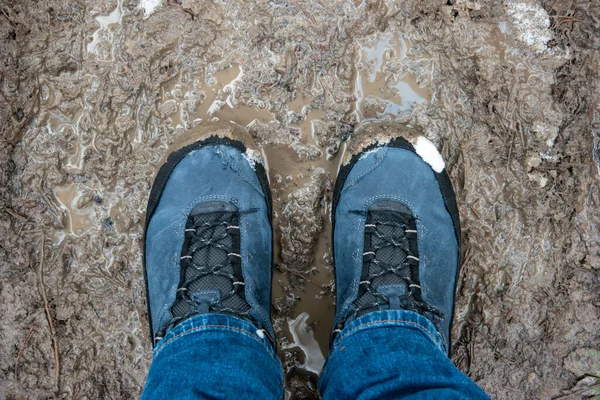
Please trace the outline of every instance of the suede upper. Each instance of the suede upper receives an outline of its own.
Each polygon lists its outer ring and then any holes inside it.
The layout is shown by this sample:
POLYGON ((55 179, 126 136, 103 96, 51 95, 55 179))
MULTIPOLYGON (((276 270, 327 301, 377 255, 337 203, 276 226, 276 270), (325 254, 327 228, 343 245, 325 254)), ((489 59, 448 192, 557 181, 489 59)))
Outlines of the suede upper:
POLYGON ((239 150, 228 145, 212 144, 189 152, 177 164, 169 175, 147 227, 145 253, 149 309, 153 336, 172 319, 170 308, 173 304, 180 279, 180 259, 184 238, 186 222, 191 211, 198 204, 208 202, 225 202, 235 205, 240 213, 240 251, 246 299, 251 307, 250 313, 274 339, 274 334, 270 319, 272 243, 272 230, 270 222, 268 203, 266 197, 271 193, 265 193, 249 158, 239 150))
POLYGON ((373 203, 385 200, 398 202, 408 207, 416 219, 418 239, 419 265, 419 275, 423 300, 440 310, 445 316, 442 322, 442 333, 446 342, 449 340, 451 320, 454 308, 454 294, 456 277, 459 266, 459 245, 453 219, 447 209, 439 182, 430 166, 412 151, 403 148, 391 147, 377 147, 363 153, 352 167, 343 185, 335 211, 334 249, 337 296, 335 325, 344 323, 353 310, 352 303, 357 297, 363 264, 364 230, 368 209, 373 203))

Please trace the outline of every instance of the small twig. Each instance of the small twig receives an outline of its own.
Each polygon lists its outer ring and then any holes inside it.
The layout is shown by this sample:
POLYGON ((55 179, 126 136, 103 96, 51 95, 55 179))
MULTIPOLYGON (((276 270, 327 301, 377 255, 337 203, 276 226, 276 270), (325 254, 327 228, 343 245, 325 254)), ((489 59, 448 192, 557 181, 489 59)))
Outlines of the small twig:
POLYGON ((471 329, 470 341, 469 346, 469 363, 468 370, 470 374, 472 371, 472 365, 474 357, 475 348, 474 331, 475 330, 471 329))
POLYGON ((553 400, 560 400, 572 398, 574 396, 576 396, 575 398, 582 398, 577 396, 585 393, 586 395, 588 391, 591 395, 593 393, 591 388, 586 388, 578 391, 577 391, 563 395, 557 397, 553 397, 553 400))
POLYGON ((7 14, 5 9, 3 7, 2 9, 2 14, 6 17, 4 18, 8 18, 6 19, 13 24, 19 24, 16 22, 7 14))
POLYGON ((34 328, 34 326, 32 325, 21 346, 17 355, 15 363, 15 376, 18 381, 18 367, 20 358, 33 332, 34 328))
POLYGON ((55 358, 55 377, 57 389, 58 391, 60 387, 60 362, 58 342, 53 320, 47 298, 46 289, 43 278, 43 273, 45 253, 44 249, 45 247, 45 234, 42 234, 41 251, 38 273, 38 288, 44 302, 44 307, 54 348, 55 358))
POLYGON ((466 252, 464 259, 464 260, 460 266, 461 270, 468 264, 471 259, 473 255, 472 248, 470 245, 466 252))
POLYGON ((472 204, 476 203, 474 202, 471 204, 467 204, 470 209, 475 216, 476 217, 479 219, 480 219, 480 216, 479 215, 475 210, 472 204))
POLYGON ((570 17, 566 17, 562 19, 561 19, 560 23, 573 22, 581 22, 581 20, 576 18, 570 17))
POLYGON ((19 219, 17 220, 23 221, 27 220, 27 218, 20 215, 13 211, 9 209, 2 210, 14 218, 19 219))
POLYGON ((23 222, 18 232, 17 231, 17 236, 18 238, 21 234, 24 228, 27 223, 27 221, 23 222))
POLYGON ((62 209, 60 208, 44 194, 42 187, 40 190, 39 194, 42 199, 49 207, 51 212, 53 212, 55 216, 59 217, 62 213, 62 209))
POLYGON ((318 23, 314 17, 305 9, 299 4, 297 0, 293 0, 294 2, 300 9, 304 14, 305 16, 311 20, 314 25, 318 25, 318 23))
POLYGON ((319 288, 322 290, 325 290, 325 288, 321 285, 309 279, 309 278, 302 274, 298 272, 293 270, 286 267, 284 267, 283 270, 289 272, 294 275, 302 279, 303 279, 319 288))
POLYGON ((14 218, 21 222, 21 226, 17 234, 17 237, 19 237, 27 222, 28 222, 28 218, 24 217, 20 215, 15 212, 8 209, 4 209, 6 210, 2 210, 14 218))
POLYGON ((581 22, 581 20, 573 16, 563 15, 557 15, 555 16, 551 16, 554 18, 559 18, 565 20, 570 20, 574 21, 581 22))

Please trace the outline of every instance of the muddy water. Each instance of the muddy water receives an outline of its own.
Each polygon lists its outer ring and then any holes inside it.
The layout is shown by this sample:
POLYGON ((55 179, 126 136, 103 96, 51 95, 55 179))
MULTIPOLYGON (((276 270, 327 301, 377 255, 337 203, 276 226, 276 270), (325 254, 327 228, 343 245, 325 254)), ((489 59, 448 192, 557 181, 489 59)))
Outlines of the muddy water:
MULTIPOLYGON (((282 358, 286 358, 285 353, 294 353, 294 357, 304 360, 297 368, 307 373, 318 374, 323 365, 328 348, 329 334, 334 312, 333 295, 333 277, 331 268, 330 191, 343 151, 329 157, 324 148, 319 149, 318 139, 315 134, 315 125, 320 124, 326 115, 325 111, 312 109, 308 98, 300 97, 286 105, 287 112, 295 116, 289 123, 294 133, 292 142, 287 138, 264 142, 261 147, 273 194, 275 263, 273 301, 293 294, 301 300, 290 310, 286 309, 276 315, 275 324, 280 335, 282 358), (316 219, 309 230, 294 217, 316 219), (301 249, 294 247, 290 243, 296 240, 302 240, 301 249), (310 145, 311 151, 303 150, 310 145), (297 263, 298 253, 302 259, 297 263)), ((163 162, 171 151, 198 139, 186 132, 208 121, 224 121, 246 127, 252 132, 257 123, 268 125, 277 121, 277 115, 271 112, 264 103, 247 104, 237 101, 234 96, 236 84, 244 75, 238 63, 232 63, 223 69, 196 76, 180 76, 163 85, 159 109, 161 116, 170 126, 175 135, 169 142, 169 148, 162 158, 163 162)))
POLYGON ((93 208, 91 204, 91 198, 85 198, 86 194, 79 191, 75 184, 63 187, 56 187, 54 190, 55 195, 61 206, 66 211, 67 221, 66 223, 67 233, 79 236, 93 226, 93 219, 92 218, 93 208))
POLYGON ((114 32, 111 31, 111 25, 116 24, 121 24, 123 13, 121 0, 119 0, 114 10, 109 15, 99 15, 94 18, 99 27, 92 35, 92 41, 87 44, 86 51, 88 57, 94 55, 98 61, 110 62, 114 60, 113 46, 107 45, 114 40, 114 32))
POLYGON ((356 101, 356 108, 363 121, 393 120, 406 122, 411 115, 415 107, 425 106, 429 100, 431 95, 427 87, 418 83, 415 75, 407 71, 407 58, 411 49, 409 41, 393 31, 374 35, 364 42, 359 42, 359 57, 356 67, 356 81, 355 85, 356 101), (390 80, 389 71, 393 71, 395 74, 390 80))
MULTIPOLYGON (((195 76, 179 76, 163 86, 159 110, 175 132, 183 132, 208 121, 227 121, 248 128, 261 144, 273 194, 275 242, 275 265, 273 299, 277 311, 278 299, 292 296, 298 301, 291 309, 283 308, 276 313, 275 325, 280 335, 282 358, 299 358, 295 369, 317 375, 322 367, 329 348, 329 337, 335 310, 333 287, 330 214, 331 202, 331 191, 343 154, 343 148, 328 149, 327 137, 319 134, 328 129, 340 129, 328 121, 328 112, 311 107, 310 98, 301 95, 281 107, 287 116, 292 139, 275 140, 261 137, 256 127, 277 123, 279 115, 263 102, 243 102, 235 98, 236 86, 244 77, 244 72, 238 63, 231 63, 224 68, 195 76)), ((403 71, 410 48, 409 42, 396 33, 376 34, 359 45, 361 55, 356 67, 356 109, 358 113, 358 122, 408 118, 415 108, 426 105, 430 96, 429 89, 418 85, 413 73, 403 71), (397 77, 390 80, 385 71, 390 69, 401 70, 397 77)), ((181 147, 183 143, 179 139, 170 143, 171 148, 181 147)), ((186 135, 186 144, 192 140, 186 135)))
POLYGON ((331 191, 348 136, 362 123, 392 119, 423 132, 442 151, 459 198, 465 256, 457 290, 453 361, 495 398, 555 397, 581 391, 579 377, 597 375, 579 354, 600 344, 597 289, 599 197, 597 182, 598 132, 598 9, 593 1, 485 0, 463 1, 214 1, 108 0, 104 1, 24 0, 3 4, 0 27, 0 131, 0 296, 0 355, 0 397, 137 398, 146 377, 150 356, 141 254, 146 201, 155 171, 171 149, 191 138, 196 127, 218 118, 247 127, 267 161, 274 204, 276 243, 273 312, 290 397, 316 398, 316 376, 326 353, 334 308, 330 229, 331 191), (36 272, 41 264, 59 345, 59 382, 55 378, 55 360, 36 272))
POLYGON ((174 130, 184 131, 199 125, 204 121, 229 121, 245 127, 255 120, 267 122, 273 118, 265 109, 265 104, 261 102, 260 106, 252 106, 238 103, 233 94, 236 87, 236 82, 242 78, 243 73, 238 63, 232 63, 224 69, 200 76, 186 74, 163 85, 162 103, 158 106, 162 116, 167 118, 174 130))

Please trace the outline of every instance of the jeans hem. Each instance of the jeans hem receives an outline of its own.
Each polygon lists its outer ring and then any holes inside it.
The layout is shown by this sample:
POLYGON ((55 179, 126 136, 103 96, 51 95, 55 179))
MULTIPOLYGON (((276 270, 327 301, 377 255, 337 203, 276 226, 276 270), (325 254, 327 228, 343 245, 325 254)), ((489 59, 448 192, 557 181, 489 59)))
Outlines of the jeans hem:
POLYGON ((441 351, 445 353, 446 351, 442 338, 431 321, 423 316, 415 312, 403 310, 386 310, 382 311, 375 311, 364 315, 353 321, 344 328, 335 339, 331 346, 330 355, 341 346, 343 340, 350 336, 366 330, 378 328, 388 328, 393 327, 414 329, 420 332, 429 340, 441 351))
POLYGON ((230 315, 222 314, 202 314, 190 318, 182 322, 168 332, 157 344, 153 352, 153 358, 156 358, 160 352, 168 346, 188 335, 220 330, 225 331, 232 331, 244 335, 253 339, 262 344, 274 360, 279 360, 275 350, 269 339, 267 332, 263 329, 259 329, 248 321, 230 315))

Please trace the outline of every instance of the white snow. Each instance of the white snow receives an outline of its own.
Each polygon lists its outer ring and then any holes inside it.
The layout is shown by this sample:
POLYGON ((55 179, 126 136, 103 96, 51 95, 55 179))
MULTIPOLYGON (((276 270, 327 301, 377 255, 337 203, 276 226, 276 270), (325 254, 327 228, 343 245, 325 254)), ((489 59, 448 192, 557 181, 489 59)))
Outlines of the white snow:
POLYGON ((428 164, 430 165, 435 172, 440 173, 445 169, 445 163, 441 155, 433 143, 423 136, 419 136, 416 143, 415 148, 416 153, 428 164))
POLYGON ((376 147, 374 148, 369 150, 362 153, 359 159, 360 160, 366 159, 367 157, 381 149, 381 147, 376 147))
POLYGON ((512 23, 517 33, 520 40, 535 49, 538 53, 548 50, 547 44, 552 38, 552 34, 550 28, 551 23, 548 13, 543 9, 541 5, 522 2, 509 2, 508 6, 507 13, 512 19, 512 23))
POLYGON ((257 163, 262 164, 262 159, 260 154, 256 151, 252 149, 248 148, 247 148, 245 153, 242 153, 243 156, 248 162, 253 169, 255 169, 256 162, 257 163))
POLYGON ((162 0, 140 0, 139 7, 143 9, 145 17, 149 17, 161 3, 162 0))

